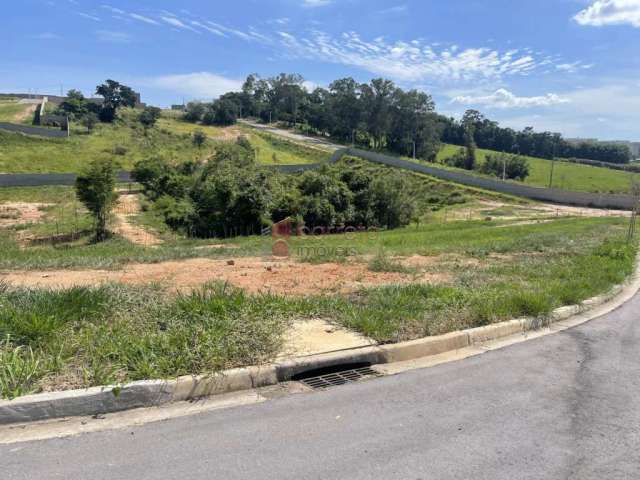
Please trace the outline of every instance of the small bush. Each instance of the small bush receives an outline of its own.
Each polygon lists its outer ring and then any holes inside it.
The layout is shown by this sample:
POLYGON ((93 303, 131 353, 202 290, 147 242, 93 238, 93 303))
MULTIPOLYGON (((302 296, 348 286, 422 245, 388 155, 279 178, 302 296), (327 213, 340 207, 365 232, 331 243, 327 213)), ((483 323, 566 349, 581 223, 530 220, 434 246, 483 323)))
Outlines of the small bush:
POLYGON ((113 147, 112 152, 114 155, 121 156, 125 156, 128 152, 128 148, 124 146, 120 145, 117 145, 113 147))

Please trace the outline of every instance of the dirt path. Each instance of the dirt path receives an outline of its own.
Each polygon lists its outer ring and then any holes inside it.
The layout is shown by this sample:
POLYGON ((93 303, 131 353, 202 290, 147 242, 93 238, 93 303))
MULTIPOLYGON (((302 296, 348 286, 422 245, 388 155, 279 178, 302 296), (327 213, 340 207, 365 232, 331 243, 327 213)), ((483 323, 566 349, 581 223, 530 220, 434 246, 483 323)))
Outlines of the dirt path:
POLYGON ((161 244, 162 240, 153 233, 131 222, 129 217, 136 215, 140 212, 140 205, 138 195, 126 193, 120 195, 118 202, 114 211, 115 217, 115 224, 113 228, 114 232, 120 235, 135 244, 139 245, 152 246, 161 244))
POLYGON ((214 140, 227 141, 234 141, 238 139, 243 133, 236 127, 227 127, 222 129, 222 134, 217 136, 213 137, 214 140))
POLYGON ((15 114, 13 120, 17 123, 21 123, 26 120, 33 117, 37 108, 39 108, 39 104, 29 104, 31 105, 26 105, 24 110, 15 114))
POLYGON ((423 283, 440 283, 451 279, 446 275, 437 273, 411 274, 368 271, 367 263, 332 263, 318 264, 300 263, 290 260, 279 261, 260 257, 244 257, 234 260, 204 259, 194 259, 179 261, 170 261, 153 264, 132 264, 119 271, 99 270, 10 271, 0 274, 0 280, 16 286, 59 288, 66 288, 74 286, 90 286, 108 282, 119 282, 136 285, 155 283, 162 285, 170 291, 188 291, 213 281, 224 281, 252 293, 265 292, 292 295, 309 295, 327 293, 349 293, 364 287, 392 284, 423 283))

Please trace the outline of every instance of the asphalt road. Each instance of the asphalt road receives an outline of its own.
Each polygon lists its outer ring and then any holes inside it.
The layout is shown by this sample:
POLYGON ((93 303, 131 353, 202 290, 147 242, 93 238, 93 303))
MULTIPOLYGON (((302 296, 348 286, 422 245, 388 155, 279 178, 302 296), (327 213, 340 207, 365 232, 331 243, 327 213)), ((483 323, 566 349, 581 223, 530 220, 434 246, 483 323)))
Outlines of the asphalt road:
POLYGON ((640 471, 640 295, 612 313, 576 328, 456 362, 314 393, 293 395, 260 404, 217 411, 138 427, 46 441, 0 446, 0 477, 4 479, 244 479, 581 479, 637 479, 640 471))

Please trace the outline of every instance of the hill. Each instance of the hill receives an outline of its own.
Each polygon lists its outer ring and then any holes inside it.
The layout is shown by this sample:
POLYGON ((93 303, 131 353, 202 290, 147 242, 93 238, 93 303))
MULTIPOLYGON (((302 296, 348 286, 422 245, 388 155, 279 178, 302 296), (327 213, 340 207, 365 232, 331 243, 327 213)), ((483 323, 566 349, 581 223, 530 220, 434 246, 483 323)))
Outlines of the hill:
POLYGON ((82 126, 72 125, 72 136, 68 139, 48 139, 0 131, 0 173, 55 173, 76 172, 92 159, 104 157, 116 158, 125 170, 130 170, 136 162, 144 158, 158 156, 177 161, 183 161, 206 157, 212 153, 218 143, 224 141, 233 141, 240 135, 246 135, 254 146, 260 162, 266 164, 299 164, 320 162, 328 158, 328 153, 293 144, 265 134, 236 127, 223 128, 196 125, 184 122, 168 114, 162 116, 157 125, 146 134, 136 118, 138 111, 131 109, 122 111, 119 119, 114 124, 98 124, 90 135, 82 126), (200 149, 192 143, 192 133, 201 129, 209 139, 200 149))

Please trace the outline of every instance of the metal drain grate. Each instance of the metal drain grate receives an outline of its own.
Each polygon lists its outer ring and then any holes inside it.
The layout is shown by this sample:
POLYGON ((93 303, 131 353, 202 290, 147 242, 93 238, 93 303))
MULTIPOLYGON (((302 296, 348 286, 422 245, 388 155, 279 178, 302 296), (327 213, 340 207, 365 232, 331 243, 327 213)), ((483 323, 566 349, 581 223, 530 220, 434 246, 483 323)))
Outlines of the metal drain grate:
POLYGON ((379 373, 369 367, 362 367, 353 369, 335 372, 302 379, 298 380, 303 384, 313 389, 324 389, 349 383, 357 382, 361 380, 382 376, 379 373))

